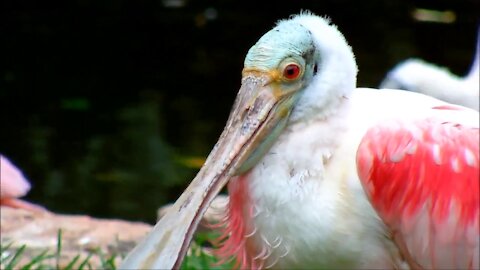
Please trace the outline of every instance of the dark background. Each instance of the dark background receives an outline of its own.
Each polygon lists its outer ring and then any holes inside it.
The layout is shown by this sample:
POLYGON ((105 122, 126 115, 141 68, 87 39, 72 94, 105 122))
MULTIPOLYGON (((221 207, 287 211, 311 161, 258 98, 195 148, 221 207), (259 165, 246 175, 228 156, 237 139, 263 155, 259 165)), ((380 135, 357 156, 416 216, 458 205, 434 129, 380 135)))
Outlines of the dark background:
POLYGON ((156 208, 175 199, 194 176, 202 159, 207 155, 222 130, 240 83, 240 76, 244 57, 250 46, 278 20, 307 9, 321 15, 328 15, 344 34, 355 52, 359 67, 358 86, 375 88, 389 69, 406 58, 415 57, 449 68, 454 74, 465 75, 469 69, 474 51, 480 7, 478 0, 423 1, 402 0, 388 1, 374 0, 274 1, 128 0, 83 0, 56 2, 33 1, 3 1, 0 5, 0 106, 1 110, 0 151, 21 167, 34 186, 26 199, 39 203, 56 212, 88 214, 99 217, 113 217, 154 222, 156 208), (456 18, 452 23, 418 21, 411 15, 419 8, 454 12, 456 18))

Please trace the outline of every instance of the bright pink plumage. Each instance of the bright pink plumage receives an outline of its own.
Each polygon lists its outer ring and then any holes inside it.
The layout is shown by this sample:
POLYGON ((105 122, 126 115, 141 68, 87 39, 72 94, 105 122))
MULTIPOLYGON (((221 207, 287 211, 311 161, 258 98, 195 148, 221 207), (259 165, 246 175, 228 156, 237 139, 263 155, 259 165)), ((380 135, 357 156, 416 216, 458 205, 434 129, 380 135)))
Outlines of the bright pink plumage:
MULTIPOLYGON (((480 235, 479 218, 479 131, 478 127, 465 126, 457 122, 433 116, 416 122, 394 121, 377 125, 368 130, 359 147, 357 154, 358 173, 368 197, 380 216, 390 228, 397 244, 409 263, 425 268, 447 269, 471 269, 479 267, 479 239, 480 235)), ((433 110, 464 110, 460 107, 434 107, 433 110)))
POLYGON ((229 260, 235 259, 234 269, 260 269, 264 265, 261 257, 267 254, 261 254, 261 256, 253 257, 254 251, 254 244, 250 242, 249 235, 254 230, 245 217, 250 217, 254 214, 249 211, 247 214, 244 209, 251 209, 247 183, 248 174, 233 179, 228 183, 229 197, 228 213, 224 220, 218 226, 222 232, 221 236, 217 238, 216 243, 220 248, 214 252, 222 259, 219 264, 223 263, 229 260))

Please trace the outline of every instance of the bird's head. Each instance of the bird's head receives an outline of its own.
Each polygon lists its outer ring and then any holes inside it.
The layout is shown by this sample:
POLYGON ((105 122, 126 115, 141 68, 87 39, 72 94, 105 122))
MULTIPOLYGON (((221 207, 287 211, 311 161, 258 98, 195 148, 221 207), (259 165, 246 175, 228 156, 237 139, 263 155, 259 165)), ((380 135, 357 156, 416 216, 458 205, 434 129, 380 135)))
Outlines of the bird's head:
POLYGON ((229 124, 242 123, 236 129, 245 130, 252 129, 252 135, 260 134, 253 144, 251 154, 240 166, 237 173, 242 173, 251 168, 272 144, 284 128, 289 123, 325 117, 335 110, 342 98, 347 96, 355 88, 357 69, 353 54, 344 37, 328 19, 322 18, 309 13, 303 13, 286 20, 282 20, 271 30, 262 36, 255 45, 251 47, 246 56, 242 76, 242 84, 235 105, 231 114, 229 124))

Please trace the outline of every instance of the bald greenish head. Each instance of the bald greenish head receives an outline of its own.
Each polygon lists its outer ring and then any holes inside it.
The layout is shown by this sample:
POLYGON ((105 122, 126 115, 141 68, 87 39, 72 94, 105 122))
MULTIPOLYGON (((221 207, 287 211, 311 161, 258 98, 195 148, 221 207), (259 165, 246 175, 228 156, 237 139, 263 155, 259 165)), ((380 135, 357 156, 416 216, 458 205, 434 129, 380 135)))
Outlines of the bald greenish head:
POLYGON ((292 21, 283 21, 274 28, 261 37, 255 45, 251 47, 245 59, 245 68, 256 68, 267 71, 279 67, 284 60, 290 58, 303 63, 307 61, 312 63, 315 51, 315 43, 311 32, 301 24, 290 22, 292 21))
POLYGON ((356 79, 357 69, 353 53, 345 38, 329 20, 306 12, 286 20, 279 21, 276 26, 261 37, 255 45, 251 47, 245 58, 243 75, 244 79, 250 76, 253 70, 255 76, 267 76, 269 83, 273 88, 275 93, 289 93, 288 98, 292 100, 289 110, 289 122, 299 122, 318 117, 325 117, 334 111, 337 105, 342 99, 350 94, 356 86, 356 79), (299 76, 291 76, 292 66, 299 66, 299 76))

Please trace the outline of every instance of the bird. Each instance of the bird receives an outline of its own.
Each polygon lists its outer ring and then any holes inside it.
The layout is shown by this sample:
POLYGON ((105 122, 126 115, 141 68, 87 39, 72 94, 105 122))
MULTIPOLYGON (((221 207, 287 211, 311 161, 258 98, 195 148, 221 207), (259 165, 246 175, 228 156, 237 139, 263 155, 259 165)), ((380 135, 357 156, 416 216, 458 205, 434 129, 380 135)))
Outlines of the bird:
POLYGON ((19 168, 14 165, 9 159, 4 156, 0 154, 0 205, 15 208, 19 208, 31 211, 45 211, 45 209, 41 206, 18 199, 19 198, 26 195, 31 188, 31 185, 19 168))
POLYGON ((479 71, 480 59, 480 28, 476 44, 476 50, 470 70, 463 78, 452 73, 445 67, 440 67, 436 65, 417 58, 410 58, 398 64, 390 71, 387 74, 379 86, 381 88, 389 88, 406 90, 426 94, 448 102, 465 106, 479 111, 480 93, 480 75, 479 71))
POLYGON ((470 269, 479 268, 479 111, 445 102, 423 94, 393 89, 381 90, 356 87, 357 66, 353 52, 345 37, 329 19, 305 11, 280 21, 250 48, 245 58, 240 88, 223 132, 197 175, 166 214, 126 257, 119 269, 176 269, 180 267, 198 223, 212 200, 227 185, 229 200, 225 218, 219 225, 221 231, 216 252, 222 262, 232 259, 239 269, 412 269, 431 268, 470 269))

